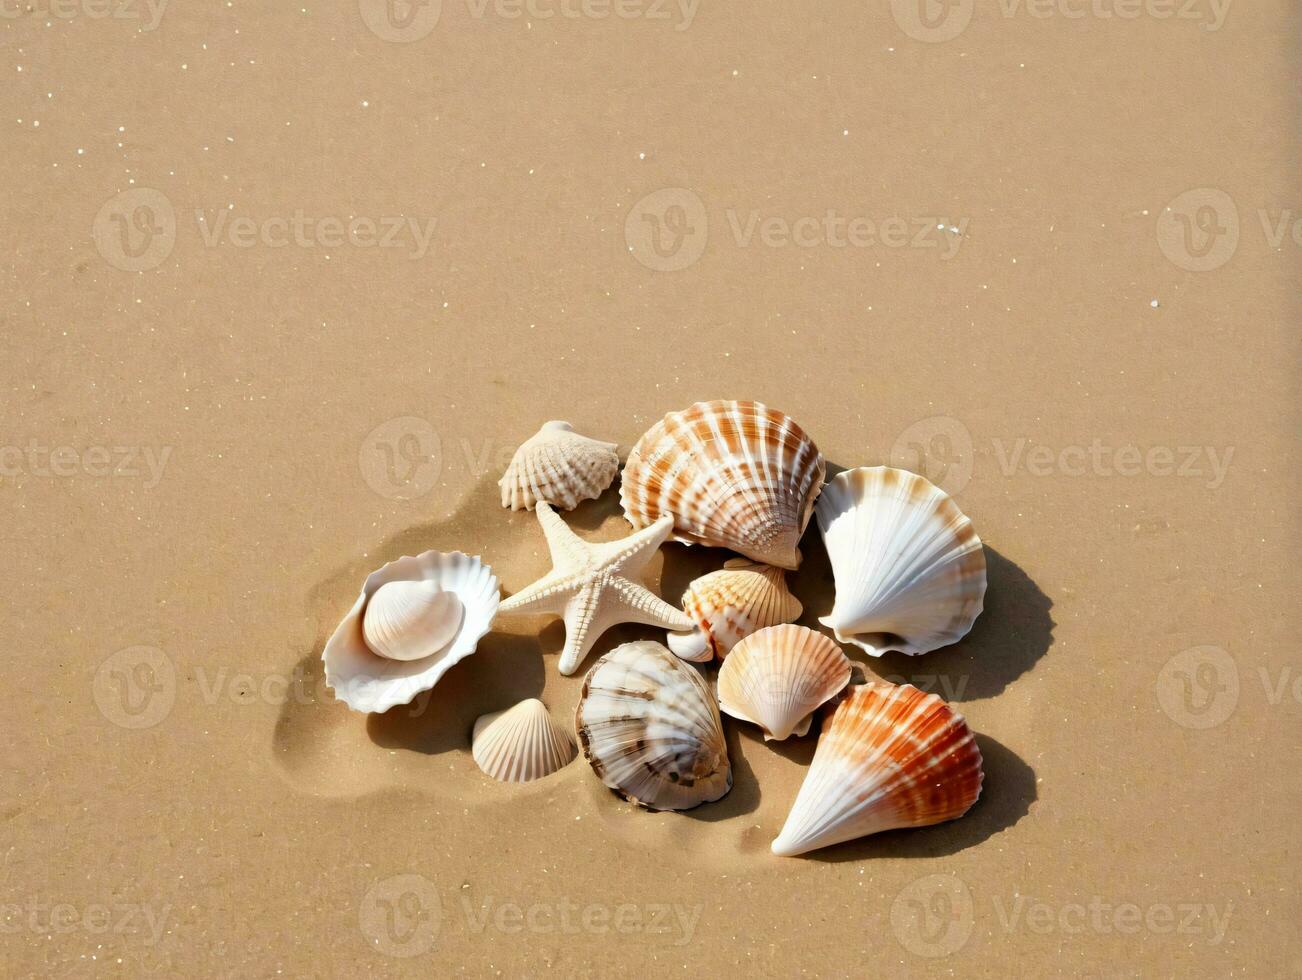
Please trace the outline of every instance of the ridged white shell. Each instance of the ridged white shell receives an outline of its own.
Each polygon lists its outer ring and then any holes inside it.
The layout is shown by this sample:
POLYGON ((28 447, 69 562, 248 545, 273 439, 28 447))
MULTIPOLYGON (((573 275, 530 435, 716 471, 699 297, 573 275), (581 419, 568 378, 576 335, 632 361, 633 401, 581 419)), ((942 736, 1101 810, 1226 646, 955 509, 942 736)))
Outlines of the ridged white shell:
POLYGON ((802 736, 809 731, 814 711, 845 687, 851 677, 851 665, 837 644, 825 635, 801 626, 787 624, 769 627, 747 637, 737 644, 720 669, 717 682, 718 697, 722 713, 761 726, 766 740, 782 740, 792 735, 802 736))
POLYGON ((675 516, 674 533, 677 541, 727 548, 761 562, 792 570, 800 564, 799 541, 812 515, 813 501, 824 481, 825 463, 815 444, 790 417, 751 401, 721 401, 699 402, 684 411, 671 413, 646 432, 631 451, 622 477, 621 502, 628 520, 637 528, 649 526, 665 513, 675 516))
POLYGON ((656 642, 640 641, 621 645, 603 656, 585 677, 576 716, 576 728, 584 754, 602 782, 628 800, 653 810, 682 810, 719 799, 731 789, 732 777, 721 720, 715 701, 700 673, 656 642))
POLYGON ((728 560, 722 569, 700 577, 691 583, 682 598, 683 611, 700 625, 689 633, 669 633, 668 646, 679 658, 700 663, 726 656, 738 641, 760 629, 798 619, 804 608, 787 587, 783 570, 741 558, 728 560))
POLYGON ((527 699, 506 710, 482 716, 475 722, 472 738, 472 756, 481 770, 494 779, 506 782, 527 782, 547 776, 568 764, 578 753, 573 736, 553 720, 542 702, 536 699, 527 699))
POLYGON ((489 631, 500 600, 498 581, 491 568, 478 559, 459 552, 447 553, 428 551, 415 557, 406 556, 385 565, 365 579, 361 594, 328 641, 322 655, 327 683, 351 709, 366 712, 383 712, 396 705, 408 703, 416 696, 432 687, 455 664, 473 653, 479 640, 489 631), (428 581, 457 596, 464 611, 453 639, 429 657, 407 661, 388 659, 373 652, 366 643, 363 630, 364 611, 369 601, 383 585, 404 581, 428 581))
POLYGON ((854 688, 838 706, 819 740, 811 765, 780 835, 771 843, 774 854, 791 856, 882 831, 935 824, 962 816, 979 798, 983 778, 981 753, 963 717, 934 694, 925 694, 913 686, 870 683, 854 688))
POLYGON ((435 581, 393 581, 380 587, 367 603, 363 618, 363 634, 368 647, 376 654, 393 660, 412 661, 432 655, 447 645, 456 634, 463 615, 462 605, 455 593, 444 591, 435 581))
POLYGON ((532 510, 540 500, 565 510, 571 510, 584 500, 597 498, 611 485, 618 471, 619 463, 616 444, 599 441, 576 433, 567 421, 550 421, 517 449, 503 477, 499 480, 502 506, 517 510, 532 510))
POLYGON ((893 650, 916 656, 962 639, 982 611, 986 582, 986 565, 981 542, 970 522, 949 496, 919 475, 888 467, 862 467, 840 473, 827 484, 817 502, 816 513, 835 579, 835 602, 831 613, 819 620, 833 629, 838 640, 855 644, 874 656, 893 650))

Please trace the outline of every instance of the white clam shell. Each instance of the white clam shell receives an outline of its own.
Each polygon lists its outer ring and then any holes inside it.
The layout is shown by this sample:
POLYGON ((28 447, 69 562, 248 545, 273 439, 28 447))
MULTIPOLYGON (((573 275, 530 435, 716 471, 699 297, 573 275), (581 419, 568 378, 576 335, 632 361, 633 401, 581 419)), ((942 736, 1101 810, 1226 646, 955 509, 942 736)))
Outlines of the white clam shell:
POLYGON ((672 655, 664 646, 647 640, 623 644, 603 656, 586 675, 576 715, 576 729, 586 758, 604 784, 638 805, 655 810, 682 810, 719 799, 731 789, 732 777, 720 715, 713 696, 698 670, 672 655))
POLYGON ((726 562, 723 568, 696 579, 689 585, 682 598, 683 611, 699 625, 690 633, 669 633, 667 646, 681 659, 698 662, 725 657, 740 640, 763 628, 797 620, 803 611, 802 604, 787 588, 784 570, 742 558, 735 558, 726 562))
POLYGON ((428 551, 416 556, 405 556, 384 566, 366 578, 361 594, 328 641, 322 654, 327 684, 351 709, 363 712, 383 712, 396 705, 406 703, 433 686, 453 666, 472 653, 493 622, 500 598, 497 576, 480 559, 459 552, 447 553, 428 551), (366 643, 363 627, 365 607, 382 586, 395 582, 435 582, 441 590, 455 594, 464 611, 454 636, 432 655, 414 660, 396 660, 377 655, 366 643))
POLYGON ((621 482, 621 502, 627 519, 636 528, 647 527, 665 514, 673 515, 675 540, 727 548, 760 562, 788 569, 797 569, 801 556, 797 545, 812 515, 813 502, 825 478, 825 462, 816 445, 792 418, 753 401, 715 401, 696 403, 684 411, 669 413, 642 436, 629 454, 621 482))
POLYGON ((540 500, 565 510, 571 510, 584 500, 597 498, 611 485, 618 471, 619 463, 617 444, 604 442, 578 434, 567 421, 550 421, 517 449, 503 477, 499 480, 502 506, 517 510, 532 510, 540 500))
POLYGON ((821 633, 796 625, 778 625, 761 630, 743 639, 724 661, 718 675, 717 690, 721 710, 732 717, 759 725, 766 740, 782 740, 792 735, 802 736, 808 732, 814 711, 844 688, 851 678, 851 664, 837 644, 821 633))
POLYGON ((506 710, 482 716, 475 722, 472 738, 472 756, 481 770, 494 779, 506 782, 528 782, 547 776, 565 766, 576 757, 578 749, 572 734, 556 723, 540 700, 527 699, 506 710))
POLYGON ((417 581, 394 581, 381 586, 366 605, 363 616, 363 632, 365 641, 372 651, 389 659, 406 661, 417 660, 435 654, 450 642, 457 632, 464 613, 462 603, 455 593, 446 591, 436 582, 422 579, 417 581))
POLYGON ((833 629, 838 640, 855 644, 874 657, 892 650, 915 656, 953 643, 965 636, 982 610, 986 583, 986 565, 981 542, 969 520, 949 496, 919 475, 888 467, 862 467, 840 473, 826 485, 816 504, 816 515, 834 575, 836 592, 833 610, 819 620, 833 629))

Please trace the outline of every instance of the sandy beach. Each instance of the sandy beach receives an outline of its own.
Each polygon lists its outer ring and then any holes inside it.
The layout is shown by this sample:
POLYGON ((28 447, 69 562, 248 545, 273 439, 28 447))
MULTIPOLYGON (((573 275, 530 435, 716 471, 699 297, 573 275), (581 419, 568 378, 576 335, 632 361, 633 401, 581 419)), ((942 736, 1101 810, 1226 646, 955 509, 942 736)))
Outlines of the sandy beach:
MULTIPOLYGON (((0 17, 1 196, 0 497, 7 517, 0 557, 8 676, 0 691, 13 758, 1 777, 0 974, 7 976, 1008 976, 1286 976, 1302 971, 1298 897, 1299 612, 1297 275, 1302 219, 1297 163, 1297 11, 1279 0, 824 4, 562 0, 187 6, 154 0, 35 0, 0 17), (483 556, 510 596, 551 567, 536 515, 502 508, 496 482, 519 443, 552 418, 628 449, 664 413, 710 398, 757 399, 797 418, 833 467, 890 464, 922 473, 953 496, 985 542, 989 581, 984 614, 962 642, 917 658, 846 651, 867 675, 932 690, 964 713, 986 761, 983 797, 963 819, 784 858, 769 853, 812 758, 816 736, 766 744, 752 725, 727 725, 733 791, 685 814, 644 812, 605 789, 584 759, 523 786, 488 780, 469 754, 474 719, 534 696, 569 725, 585 670, 614 645, 665 631, 624 625, 604 634, 575 677, 559 675, 560 623, 528 618, 495 629, 426 696, 377 716, 352 712, 326 688, 320 654, 370 571, 428 548, 483 556)), ((789 581, 812 628, 832 606, 832 573, 813 524, 789 581)), ((671 542, 652 563, 647 583, 670 602, 728 554, 671 542)), ((589 541, 628 535, 616 486, 564 516, 589 541)))

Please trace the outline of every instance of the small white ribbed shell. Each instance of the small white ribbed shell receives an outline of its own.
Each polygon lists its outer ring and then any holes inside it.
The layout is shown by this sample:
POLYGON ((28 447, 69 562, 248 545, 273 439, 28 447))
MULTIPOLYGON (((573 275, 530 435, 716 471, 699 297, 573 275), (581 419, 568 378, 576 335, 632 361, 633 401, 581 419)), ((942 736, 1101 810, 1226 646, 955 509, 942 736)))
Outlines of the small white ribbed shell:
POLYGON ((606 785, 633 803, 655 810, 682 810, 719 799, 731 789, 732 777, 720 715, 713 696, 697 669, 681 661, 656 642, 640 641, 623 644, 601 657, 585 678, 576 715, 576 727, 583 752, 598 776, 606 785))
POLYGON ((363 617, 364 638, 373 652, 389 659, 407 661, 420 659, 435 653, 451 641, 460 625, 464 610, 455 593, 445 591, 435 582, 427 580, 391 582, 380 587, 367 604, 363 617))
POLYGON ((719 672, 717 685, 720 707, 725 714, 761 726, 766 740, 782 740, 792 735, 803 736, 809 731, 813 714, 820 706, 843 689, 850 680, 852 666, 837 644, 824 635, 802 626, 787 624, 763 629, 743 639, 725 660, 719 672))
POLYGON ((891 650, 915 656, 961 640, 981 612, 986 585, 986 565, 981 541, 967 518, 948 495, 922 477, 903 470, 886 467, 862 467, 840 473, 827 484, 817 502, 816 513, 836 583, 833 611, 819 620, 833 629, 838 640, 855 644, 874 657, 891 650))
POLYGON ((784 570, 741 558, 728 560, 722 569, 700 577, 691 583, 682 598, 683 611, 699 625, 690 633, 668 634, 668 646, 679 658, 700 663, 726 656, 738 641, 760 629, 798 619, 803 611, 802 603, 787 589, 784 570))
POLYGON ((367 577, 357 600, 331 636, 322 653, 327 684, 351 709, 364 712, 383 712, 396 705, 405 704, 434 685, 452 666, 474 653, 478 642, 488 631, 497 612, 500 597, 498 580, 490 567, 477 558, 458 552, 446 553, 428 551, 415 557, 405 556, 387 564, 367 577), (397 660, 378 655, 366 644, 363 622, 366 605, 386 583, 428 581, 455 595, 462 607, 462 616, 452 639, 430 655, 412 660, 397 660))
POLYGON ((616 444, 604 442, 578 434, 568 422, 551 420, 517 449, 503 477, 499 480, 502 506, 515 510, 532 510, 540 500, 565 510, 571 510, 584 500, 597 498, 611 485, 618 471, 619 463, 616 444))
POLYGON ((472 756, 481 770, 494 779, 506 782, 527 782, 544 777, 562 768, 576 757, 577 749, 573 736, 552 719, 544 704, 536 699, 527 699, 506 710, 481 716, 475 723, 472 738, 472 756))
POLYGON ((684 411, 670 413, 642 436, 629 455, 621 482, 621 502, 627 519, 637 528, 648 526, 665 514, 673 514, 675 540, 731 549, 757 561, 787 569, 799 567, 799 541, 812 515, 813 503, 824 480, 825 462, 816 445, 790 417, 752 401, 716 401, 696 403, 684 411))

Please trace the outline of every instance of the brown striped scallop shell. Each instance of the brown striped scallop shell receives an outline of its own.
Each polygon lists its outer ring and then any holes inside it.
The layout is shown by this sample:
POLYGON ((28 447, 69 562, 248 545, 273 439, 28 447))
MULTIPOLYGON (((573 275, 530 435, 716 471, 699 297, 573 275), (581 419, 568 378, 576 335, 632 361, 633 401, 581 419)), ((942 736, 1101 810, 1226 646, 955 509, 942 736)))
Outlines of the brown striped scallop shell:
POLYGON ((816 445, 792 418, 755 402, 718 400, 697 403, 683 411, 670 413, 642 436, 630 454, 622 478, 621 501, 627 519, 637 528, 648 526, 665 513, 675 516, 674 534, 677 541, 731 549, 757 561, 792 570, 800 564, 799 541, 812 515, 814 502, 825 479, 825 462, 816 445))
POLYGON ((697 669, 675 657, 659 643, 637 640, 614 648, 595 664, 584 680, 576 715, 576 727, 581 747, 594 771, 608 787, 632 802, 652 810, 685 810, 723 797, 732 787, 732 773, 719 711, 711 691, 697 669))

